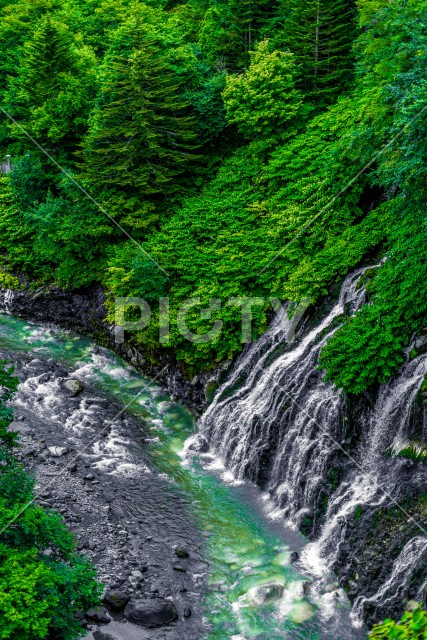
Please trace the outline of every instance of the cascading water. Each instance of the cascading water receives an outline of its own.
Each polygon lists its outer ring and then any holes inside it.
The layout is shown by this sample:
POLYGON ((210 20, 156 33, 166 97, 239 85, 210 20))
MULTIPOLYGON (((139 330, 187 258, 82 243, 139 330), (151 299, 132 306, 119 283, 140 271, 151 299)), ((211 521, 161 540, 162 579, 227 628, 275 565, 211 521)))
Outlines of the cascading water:
MULTIPOLYGON (((402 468, 407 464, 404 459, 387 455, 402 448, 404 442, 408 441, 411 410, 427 371, 427 353, 403 366, 397 377, 382 387, 374 407, 367 418, 364 441, 351 461, 353 467, 345 481, 330 499, 324 527, 318 540, 306 548, 305 556, 311 566, 315 557, 327 559, 329 566, 333 566, 340 552, 340 545, 344 543, 347 523, 353 515, 356 508, 377 507, 390 504, 398 507, 401 492, 400 481, 402 468)), ((363 620, 365 604, 387 607, 389 601, 403 600, 410 579, 414 572, 425 561, 427 549, 427 532, 423 526, 415 521, 412 523, 421 535, 409 541, 391 568, 390 576, 373 597, 359 597, 354 605, 353 619, 359 623, 363 620)), ((412 486, 425 486, 425 471, 423 467, 418 474, 414 469, 412 476, 412 486)))
POLYGON ((270 330, 241 357, 228 381, 220 390, 202 419, 200 433, 238 478, 246 477, 264 486, 283 510, 283 515, 296 526, 300 525, 303 518, 315 508, 319 486, 323 481, 331 458, 339 448, 342 435, 340 425, 343 397, 331 384, 326 383, 316 369, 319 352, 336 329, 330 325, 349 307, 355 311, 363 301, 365 291, 357 285, 364 270, 358 270, 345 280, 339 299, 325 319, 305 336, 298 345, 283 352, 291 334, 292 322, 285 313, 280 314, 270 330))
MULTIPOLYGON (((289 344, 290 321, 285 313, 280 314, 269 331, 256 343, 250 346, 240 358, 226 383, 222 386, 201 421, 199 434, 237 478, 248 478, 265 488, 279 509, 275 512, 294 526, 299 526, 319 508, 319 496, 328 479, 335 457, 341 457, 345 471, 336 490, 331 493, 318 539, 304 549, 301 560, 306 569, 316 570, 320 576, 329 567, 336 567, 338 557, 348 546, 348 531, 357 509, 373 510, 382 507, 399 507, 398 501, 404 496, 401 479, 408 461, 393 455, 408 443, 411 410, 427 371, 427 354, 406 363, 396 378, 380 389, 375 405, 361 420, 358 446, 349 450, 346 440, 347 436, 345 398, 317 369, 319 352, 336 330, 339 315, 357 310, 363 301, 364 289, 358 286, 363 270, 358 270, 346 278, 338 301, 319 325, 312 329, 295 345, 289 344)), ((363 618, 366 603, 381 613, 392 602, 402 601, 407 595, 411 577, 426 559, 427 531, 414 520, 416 532, 388 567, 387 574, 376 592, 361 596, 355 602, 353 618, 357 625, 363 618)), ((425 486, 426 474, 425 465, 411 471, 412 488, 425 486)))

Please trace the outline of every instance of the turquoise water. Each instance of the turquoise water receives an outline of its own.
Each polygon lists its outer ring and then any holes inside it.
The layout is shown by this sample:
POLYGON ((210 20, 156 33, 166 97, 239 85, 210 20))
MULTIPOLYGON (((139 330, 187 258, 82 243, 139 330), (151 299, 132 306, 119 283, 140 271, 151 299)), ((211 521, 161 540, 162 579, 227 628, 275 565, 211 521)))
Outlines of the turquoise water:
POLYGON ((185 443, 197 429, 193 418, 184 407, 172 401, 158 384, 147 379, 107 350, 96 348, 91 341, 59 330, 33 325, 13 317, 0 314, 0 346, 9 350, 31 352, 38 358, 51 358, 73 368, 75 376, 106 392, 128 407, 128 411, 144 421, 151 460, 160 472, 166 474, 189 499, 195 520, 205 538, 210 571, 209 586, 204 605, 209 628, 205 640, 273 640, 287 638, 317 640, 343 640, 366 637, 366 633, 352 629, 348 615, 348 605, 345 601, 331 603, 331 596, 320 597, 313 586, 311 596, 305 597, 303 584, 313 576, 299 574, 289 561, 290 551, 303 542, 296 534, 277 524, 272 523, 263 513, 263 499, 259 492, 249 485, 237 486, 224 480, 223 470, 212 460, 184 457, 185 443))

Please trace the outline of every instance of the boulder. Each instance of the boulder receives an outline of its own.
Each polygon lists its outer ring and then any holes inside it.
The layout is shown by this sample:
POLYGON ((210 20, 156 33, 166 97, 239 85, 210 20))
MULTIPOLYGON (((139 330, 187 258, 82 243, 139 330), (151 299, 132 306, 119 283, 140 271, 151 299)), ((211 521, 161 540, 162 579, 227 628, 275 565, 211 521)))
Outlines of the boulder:
POLYGON ((62 388, 67 391, 70 397, 75 397, 84 390, 84 386, 78 379, 69 378, 62 381, 62 388))
POLYGON ((107 606, 113 610, 118 611, 123 610, 126 606, 130 599, 128 595, 124 592, 120 590, 116 589, 110 589, 105 593, 104 601, 107 606))
POLYGON ((86 614, 87 618, 96 622, 105 624, 110 623, 111 619, 105 607, 100 606, 89 609, 86 614))
POLYGON ((294 551, 290 553, 290 561, 293 563, 297 562, 299 560, 299 556, 298 552, 294 551))
POLYGON ((280 599, 283 595, 284 591, 284 585, 276 583, 266 585, 256 588, 256 599, 259 603, 263 603, 272 601, 280 599))
POLYGON ((152 599, 139 599, 131 601, 126 607, 124 614, 128 620, 137 625, 148 628, 154 628, 169 624, 178 618, 178 613, 175 604, 171 601, 159 598, 152 599))
POLYGON ((117 636, 111 635, 111 634, 104 631, 98 630, 93 632, 93 636, 94 640, 117 640, 117 636))
POLYGON ((68 448, 66 447, 53 446, 48 448, 48 452, 50 456, 55 457, 61 457, 67 454, 68 452, 68 448))

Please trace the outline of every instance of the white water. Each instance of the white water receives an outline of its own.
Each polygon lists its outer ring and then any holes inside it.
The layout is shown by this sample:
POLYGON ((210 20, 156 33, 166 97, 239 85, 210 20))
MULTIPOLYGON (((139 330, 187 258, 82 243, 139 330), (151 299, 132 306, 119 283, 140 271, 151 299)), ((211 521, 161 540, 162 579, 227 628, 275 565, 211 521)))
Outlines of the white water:
POLYGON ((241 357, 228 381, 220 390, 202 419, 200 433, 237 477, 248 477, 257 482, 261 482, 283 510, 283 515, 295 526, 300 525, 304 517, 315 507, 318 490, 324 479, 330 459, 339 448, 341 439, 339 421, 342 410, 343 397, 333 386, 323 381, 316 371, 319 352, 335 329, 329 327, 334 319, 343 314, 347 303, 355 310, 363 302, 364 289, 357 290, 357 284, 362 273, 361 269, 346 279, 339 299, 326 318, 306 335, 300 344, 276 357, 277 350, 288 342, 293 323, 285 313, 281 314, 268 332, 241 357), (235 390, 236 385, 244 379, 243 383, 235 390))
MULTIPOLYGON (((344 396, 317 371, 319 351, 336 330, 334 320, 344 313, 354 313, 364 301, 364 289, 356 286, 363 272, 359 270, 346 278, 338 301, 320 324, 307 333, 295 347, 290 344, 294 326, 285 311, 279 315, 269 331, 255 344, 251 345, 238 360, 227 382, 221 388, 200 423, 200 435, 209 443, 211 450, 237 478, 248 478, 264 487, 277 506, 276 513, 297 528, 318 509, 318 500, 336 456, 347 458, 348 471, 329 500, 326 514, 318 540, 306 546, 302 556, 302 565, 321 576, 336 562, 345 539, 347 524, 353 520, 356 506, 370 509, 381 506, 394 507, 399 499, 400 475, 405 461, 386 454, 399 450, 407 440, 412 405, 427 372, 427 354, 405 364, 396 378, 381 388, 375 405, 362 422, 359 447, 349 455, 346 450, 347 431, 344 401, 344 396)), ((425 559, 427 547, 427 531, 413 523, 419 535, 408 542, 391 568, 389 574, 376 594, 358 598, 354 606, 353 621, 360 625, 366 604, 380 607, 403 600, 413 573, 425 559)))

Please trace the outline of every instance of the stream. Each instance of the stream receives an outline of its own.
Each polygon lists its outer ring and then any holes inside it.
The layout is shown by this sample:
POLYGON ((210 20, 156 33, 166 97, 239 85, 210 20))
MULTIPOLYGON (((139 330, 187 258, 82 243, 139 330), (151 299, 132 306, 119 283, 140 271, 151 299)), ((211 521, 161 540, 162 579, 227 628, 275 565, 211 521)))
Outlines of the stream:
MULTIPOLYGON (((94 421, 80 424, 62 418, 63 437, 78 451, 85 442, 89 463, 101 474, 91 492, 96 492, 104 480, 125 499, 144 475, 145 490, 153 492, 150 499, 154 510, 157 499, 159 513, 164 503, 171 510, 158 523, 160 539, 165 526, 165 539, 177 505, 178 519, 174 531, 178 535, 180 526, 184 527, 190 554, 197 556, 195 564, 189 566, 186 579, 194 586, 183 590, 200 599, 200 616, 196 613, 187 622, 180 616, 178 636, 172 635, 166 627, 146 634, 120 621, 113 622, 125 638, 198 638, 205 640, 272 640, 287 638, 298 640, 348 640, 368 637, 366 631, 352 626, 349 603, 341 590, 337 589, 334 575, 318 577, 319 567, 310 568, 291 561, 291 553, 300 554, 307 542, 298 532, 274 518, 275 507, 255 486, 242 480, 237 481, 211 454, 193 452, 192 437, 196 430, 195 420, 183 406, 173 401, 155 381, 150 381, 111 352, 95 345, 88 339, 52 327, 36 325, 2 313, 0 317, 0 355, 20 368, 21 385, 14 406, 33 421, 61 421, 61 401, 53 397, 60 387, 55 367, 81 382, 99 397, 93 406, 98 407, 104 397, 130 419, 126 422, 127 440, 113 434, 104 446, 89 441, 88 434, 95 428, 94 421), (40 402, 31 404, 31 388, 38 389, 40 402), (44 371, 50 366, 48 377, 44 371)), ((81 415, 95 413, 88 411, 90 403, 82 397, 82 401, 73 400, 81 415)))

